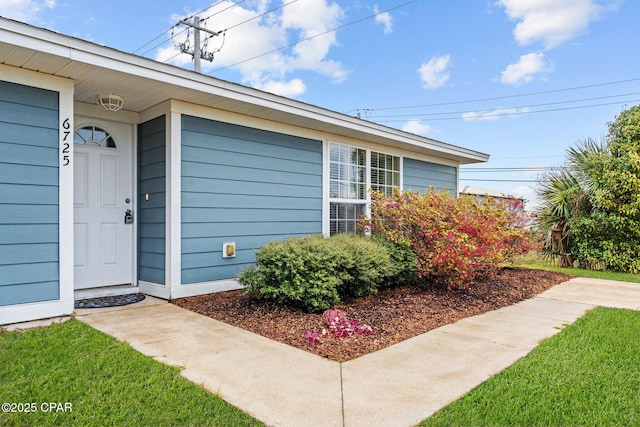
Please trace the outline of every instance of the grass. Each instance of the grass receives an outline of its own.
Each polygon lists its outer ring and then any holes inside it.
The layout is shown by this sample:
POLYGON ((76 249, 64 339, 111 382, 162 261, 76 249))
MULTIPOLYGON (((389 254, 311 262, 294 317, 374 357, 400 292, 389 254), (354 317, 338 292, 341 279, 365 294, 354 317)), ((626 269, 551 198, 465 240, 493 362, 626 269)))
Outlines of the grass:
POLYGON ((181 377, 178 369, 164 365, 134 350, 129 345, 119 342, 74 319, 62 324, 22 332, 0 333, 0 403, 35 403, 36 412, 30 413, 0 412, 0 426, 24 426, 28 425, 47 426, 168 426, 187 425, 210 426, 257 426, 262 424, 228 403, 181 377), (72 412, 57 412, 43 411, 48 402, 70 403, 72 412))
POLYGON ((421 426, 640 426, 640 312, 618 309, 596 308, 557 335, 544 341, 527 356, 423 422, 421 426))
POLYGON ((573 267, 571 268, 565 268, 559 267, 552 262, 535 255, 527 255, 516 260, 516 265, 527 268, 552 271, 560 272, 580 277, 582 277, 620 281, 640 283, 640 274, 626 273, 620 273, 607 271, 587 270, 573 267))

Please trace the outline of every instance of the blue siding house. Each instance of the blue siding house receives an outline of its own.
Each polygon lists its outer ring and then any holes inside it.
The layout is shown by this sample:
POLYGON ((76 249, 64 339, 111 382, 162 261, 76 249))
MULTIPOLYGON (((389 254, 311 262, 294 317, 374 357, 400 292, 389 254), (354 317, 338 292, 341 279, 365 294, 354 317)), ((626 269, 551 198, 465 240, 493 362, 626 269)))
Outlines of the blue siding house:
POLYGON ((487 161, 489 155, 405 132, 276 95, 220 80, 0 17, 0 326, 72 314, 74 299, 137 292, 170 299, 237 288, 236 273, 253 262, 255 250, 269 241, 317 233, 327 235, 354 230, 357 216, 369 213, 369 189, 390 193, 396 188, 422 191, 431 186, 457 193, 459 165, 487 161))

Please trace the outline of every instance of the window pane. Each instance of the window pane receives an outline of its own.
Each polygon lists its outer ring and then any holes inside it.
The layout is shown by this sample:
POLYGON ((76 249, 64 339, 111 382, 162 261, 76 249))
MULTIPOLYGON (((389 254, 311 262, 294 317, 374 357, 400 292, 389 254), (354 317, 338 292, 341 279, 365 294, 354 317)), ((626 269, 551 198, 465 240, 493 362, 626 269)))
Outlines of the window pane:
POLYGON ((358 217, 365 215, 365 205, 361 203, 330 203, 330 224, 329 229, 331 235, 344 232, 356 232, 358 217))
POLYGON ((333 144, 330 144, 330 162, 338 162, 339 160, 339 145, 335 144, 331 143, 333 144))
POLYGON ((365 185, 366 177, 366 169, 365 162, 366 150, 339 144, 331 144, 330 145, 330 197, 335 198, 365 200, 366 194, 362 192, 361 187, 365 185))

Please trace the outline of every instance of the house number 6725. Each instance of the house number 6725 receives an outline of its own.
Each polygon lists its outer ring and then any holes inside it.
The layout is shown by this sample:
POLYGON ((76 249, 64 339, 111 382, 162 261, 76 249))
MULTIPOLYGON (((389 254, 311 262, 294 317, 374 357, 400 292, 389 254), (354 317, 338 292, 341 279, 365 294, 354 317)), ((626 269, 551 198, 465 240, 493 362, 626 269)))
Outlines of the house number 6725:
POLYGON ((66 118, 62 123, 63 132, 62 145, 62 166, 68 166, 70 163, 70 144, 67 140, 71 133, 70 128, 71 127, 69 118, 66 118))

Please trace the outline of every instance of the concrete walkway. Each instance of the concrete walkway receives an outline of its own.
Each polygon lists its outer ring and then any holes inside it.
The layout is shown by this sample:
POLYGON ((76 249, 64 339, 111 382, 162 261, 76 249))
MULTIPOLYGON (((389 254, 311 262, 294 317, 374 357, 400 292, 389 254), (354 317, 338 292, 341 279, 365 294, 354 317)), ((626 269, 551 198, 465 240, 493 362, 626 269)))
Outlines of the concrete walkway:
POLYGON ((161 362, 182 368, 182 375, 267 424, 275 426, 413 426, 527 354, 542 340, 555 334, 596 306, 604 306, 640 310, 640 284, 577 278, 556 286, 532 299, 494 311, 462 320, 365 356, 343 363, 334 362, 149 297, 141 303, 123 307, 77 310, 77 318, 99 330, 126 342, 139 351, 161 362))

